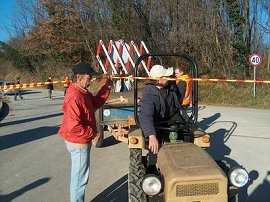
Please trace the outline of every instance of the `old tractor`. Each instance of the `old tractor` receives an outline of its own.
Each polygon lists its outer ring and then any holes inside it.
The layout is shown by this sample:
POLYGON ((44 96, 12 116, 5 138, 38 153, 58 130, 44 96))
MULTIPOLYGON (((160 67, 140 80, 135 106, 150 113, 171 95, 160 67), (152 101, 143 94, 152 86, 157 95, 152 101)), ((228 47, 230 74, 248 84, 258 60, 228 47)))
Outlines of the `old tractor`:
MULTIPOLYGON (((161 147, 157 155, 154 155, 148 151, 148 140, 144 136, 139 124, 138 117, 140 110, 140 93, 138 87, 138 80, 134 79, 134 88, 132 92, 113 94, 105 105, 99 110, 99 127, 102 133, 107 130, 118 140, 128 143, 130 157, 128 179, 128 194, 130 202, 156 201, 175 202, 187 202, 238 201, 238 192, 240 188, 246 185, 249 179, 247 171, 241 167, 230 168, 230 165, 223 161, 215 161, 204 148, 210 147, 210 136, 201 129, 197 127, 198 109, 198 81, 192 81, 192 103, 188 110, 189 120, 185 122, 176 121, 172 123, 163 122, 158 125, 157 129, 170 134, 169 136, 159 137, 161 147), (177 134, 177 139, 170 138, 171 134, 177 134)), ((168 57, 177 57, 186 62, 190 69, 189 72, 192 78, 198 78, 198 67, 193 58, 188 55, 179 53, 165 54, 152 54, 148 53, 143 55, 137 59, 134 71, 134 78, 145 75, 145 72, 140 69, 142 61, 150 57, 152 58, 153 62, 166 63, 168 57)), ((99 142, 98 147, 102 143, 99 142)))

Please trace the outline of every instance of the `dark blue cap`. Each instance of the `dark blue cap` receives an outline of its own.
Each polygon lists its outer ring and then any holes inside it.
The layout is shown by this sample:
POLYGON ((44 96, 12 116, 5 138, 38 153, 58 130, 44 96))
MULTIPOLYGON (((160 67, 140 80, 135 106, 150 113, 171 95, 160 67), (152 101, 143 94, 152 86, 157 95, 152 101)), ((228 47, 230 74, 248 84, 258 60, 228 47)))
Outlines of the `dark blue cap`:
POLYGON ((89 63, 85 62, 81 62, 77 64, 72 68, 73 73, 76 74, 81 74, 96 75, 101 75, 93 69, 89 63))

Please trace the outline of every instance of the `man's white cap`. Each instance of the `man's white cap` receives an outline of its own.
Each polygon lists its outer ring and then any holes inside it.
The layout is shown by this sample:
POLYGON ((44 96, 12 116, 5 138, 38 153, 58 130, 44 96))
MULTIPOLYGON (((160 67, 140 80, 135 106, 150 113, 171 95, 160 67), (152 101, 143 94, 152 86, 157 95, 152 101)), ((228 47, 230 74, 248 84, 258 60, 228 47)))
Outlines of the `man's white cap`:
POLYGON ((150 73, 150 77, 157 77, 159 78, 165 76, 169 76, 173 75, 174 72, 173 67, 166 68, 160 65, 155 65, 151 68, 150 73))

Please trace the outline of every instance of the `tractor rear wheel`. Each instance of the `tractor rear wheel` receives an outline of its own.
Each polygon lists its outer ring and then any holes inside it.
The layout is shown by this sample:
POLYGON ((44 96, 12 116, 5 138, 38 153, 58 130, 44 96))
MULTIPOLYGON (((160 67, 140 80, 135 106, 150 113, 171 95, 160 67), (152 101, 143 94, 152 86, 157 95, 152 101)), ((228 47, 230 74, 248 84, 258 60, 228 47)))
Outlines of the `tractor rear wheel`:
POLYGON ((129 174, 128 177, 128 188, 129 202, 145 202, 147 201, 147 197, 145 193, 143 191, 141 187, 141 184, 143 179, 145 175, 145 168, 143 164, 142 163, 142 149, 137 149, 131 148, 130 150, 129 148, 130 154, 129 174))

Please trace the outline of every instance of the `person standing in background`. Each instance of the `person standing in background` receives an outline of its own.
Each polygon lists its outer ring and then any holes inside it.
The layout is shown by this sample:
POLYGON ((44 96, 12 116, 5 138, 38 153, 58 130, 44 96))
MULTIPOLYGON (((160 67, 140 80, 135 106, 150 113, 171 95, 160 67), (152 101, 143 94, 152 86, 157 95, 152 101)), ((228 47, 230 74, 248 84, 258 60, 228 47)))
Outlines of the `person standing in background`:
MULTIPOLYGON (((49 83, 48 85, 47 83, 48 95, 49 99, 52 100, 52 92, 54 89, 53 83, 49 83)), ((52 78, 50 76, 47 81, 48 82, 52 82, 52 78)))
MULTIPOLYGON (((17 96, 19 96, 22 101, 23 98, 21 94, 20 89, 21 88, 16 88, 18 89, 15 89, 14 101, 17 101, 17 96)), ((20 84, 20 78, 18 77, 16 81, 16 85, 19 84, 20 84)))
POLYGON ((176 78, 183 79, 181 80, 177 80, 176 83, 180 92, 181 96, 181 100, 180 101, 183 108, 186 109, 189 107, 192 100, 192 81, 186 80, 190 78, 187 74, 185 74, 183 69, 180 67, 175 67, 174 69, 174 73, 176 78))

